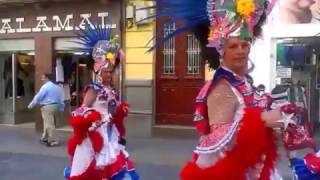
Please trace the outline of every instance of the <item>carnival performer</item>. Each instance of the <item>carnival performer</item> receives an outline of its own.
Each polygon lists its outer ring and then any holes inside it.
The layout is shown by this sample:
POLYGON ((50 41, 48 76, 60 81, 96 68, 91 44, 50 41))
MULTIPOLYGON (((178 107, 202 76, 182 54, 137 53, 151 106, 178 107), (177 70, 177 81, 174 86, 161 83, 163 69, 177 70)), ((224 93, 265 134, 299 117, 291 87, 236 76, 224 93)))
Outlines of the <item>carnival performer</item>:
POLYGON ((79 43, 86 47, 83 51, 91 53, 94 61, 94 69, 96 73, 96 81, 92 83, 86 88, 83 104, 73 112, 70 122, 73 129, 73 135, 68 142, 68 152, 71 158, 71 166, 65 169, 65 177, 71 180, 100 180, 104 179, 111 180, 138 180, 139 177, 134 168, 132 162, 128 159, 129 155, 125 148, 125 128, 123 122, 128 113, 128 104, 125 102, 121 102, 113 86, 112 79, 113 75, 121 60, 124 60, 124 54, 120 47, 117 36, 111 36, 111 30, 98 27, 93 28, 88 27, 80 32, 79 37, 79 43))
POLYGON ((261 32, 261 26, 275 2, 269 2, 265 0, 237 0, 233 1, 215 0, 158 0, 156 5, 150 8, 156 9, 157 13, 149 18, 160 17, 168 20, 165 25, 177 22, 177 29, 165 35, 163 42, 182 32, 191 31, 195 33, 203 47, 203 52, 210 54, 206 59, 211 67, 217 67, 220 58, 221 63, 215 72, 212 80, 206 83, 200 91, 196 99, 196 110, 194 119, 196 127, 201 136, 200 141, 194 153, 194 160, 186 164, 180 175, 182 180, 234 180, 257 179, 265 180, 274 179, 282 179, 276 171, 275 166, 277 152, 272 128, 281 127, 292 122, 289 116, 279 108, 268 111, 259 106, 254 96, 253 88, 247 80, 248 66, 248 57, 251 43, 261 32))

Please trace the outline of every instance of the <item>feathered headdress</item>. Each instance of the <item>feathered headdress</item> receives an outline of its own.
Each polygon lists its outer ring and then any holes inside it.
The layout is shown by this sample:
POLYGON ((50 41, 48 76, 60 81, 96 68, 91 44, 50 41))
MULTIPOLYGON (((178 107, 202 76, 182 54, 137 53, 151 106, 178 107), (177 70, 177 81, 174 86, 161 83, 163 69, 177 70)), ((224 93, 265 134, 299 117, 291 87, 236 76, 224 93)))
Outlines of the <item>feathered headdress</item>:
POLYGON ((222 40, 231 36, 239 36, 243 38, 247 38, 254 39, 258 34, 255 30, 255 26, 260 25, 265 19, 268 12, 270 12, 276 0, 203 0, 152 0, 158 2, 155 6, 144 8, 145 9, 155 9, 156 13, 146 19, 155 18, 167 18, 168 20, 165 25, 177 22, 182 25, 174 31, 168 34, 164 37, 164 41, 172 37, 181 32, 190 31, 202 24, 209 24, 208 47, 214 47, 220 50, 221 48, 222 40))
POLYGON ((91 54, 94 61, 94 68, 95 72, 99 72, 102 67, 110 67, 114 69, 119 65, 121 59, 123 59, 123 54, 120 48, 119 39, 119 35, 111 36, 111 28, 105 28, 94 26, 95 27, 88 26, 77 34, 78 38, 76 42, 84 46, 84 48, 81 48, 81 51, 91 54))

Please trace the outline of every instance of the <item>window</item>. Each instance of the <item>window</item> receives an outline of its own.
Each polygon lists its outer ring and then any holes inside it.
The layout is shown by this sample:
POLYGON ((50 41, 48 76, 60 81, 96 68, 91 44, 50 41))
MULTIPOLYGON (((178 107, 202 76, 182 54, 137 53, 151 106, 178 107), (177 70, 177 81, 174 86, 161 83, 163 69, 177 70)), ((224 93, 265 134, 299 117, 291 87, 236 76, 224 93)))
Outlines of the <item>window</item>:
POLYGON ((200 45, 199 41, 198 41, 194 35, 190 34, 189 33, 188 37, 187 58, 188 56, 187 63, 187 74, 190 75, 199 75, 200 73, 201 60, 200 53, 201 52, 200 45))
MULTIPOLYGON (((163 62, 163 74, 166 75, 174 75, 175 73, 175 52, 176 54, 175 47, 175 37, 171 38, 164 43, 163 53, 164 57, 163 62)), ((175 29, 175 24, 169 24, 171 25, 166 25, 166 27, 164 29, 164 37, 169 34, 173 32, 175 29)))

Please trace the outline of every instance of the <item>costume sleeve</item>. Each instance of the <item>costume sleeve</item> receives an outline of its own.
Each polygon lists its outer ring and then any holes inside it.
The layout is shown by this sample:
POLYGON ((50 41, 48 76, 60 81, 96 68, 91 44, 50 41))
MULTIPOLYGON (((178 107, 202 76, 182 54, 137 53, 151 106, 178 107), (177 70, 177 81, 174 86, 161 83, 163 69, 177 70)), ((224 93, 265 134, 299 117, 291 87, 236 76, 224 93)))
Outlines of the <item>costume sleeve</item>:
POLYGON ((112 121, 113 119, 113 122, 117 128, 119 132, 120 136, 120 137, 124 137, 126 133, 126 131, 124 123, 124 119, 128 114, 128 103, 126 102, 122 102, 117 106, 116 111, 116 113, 114 115, 112 121))

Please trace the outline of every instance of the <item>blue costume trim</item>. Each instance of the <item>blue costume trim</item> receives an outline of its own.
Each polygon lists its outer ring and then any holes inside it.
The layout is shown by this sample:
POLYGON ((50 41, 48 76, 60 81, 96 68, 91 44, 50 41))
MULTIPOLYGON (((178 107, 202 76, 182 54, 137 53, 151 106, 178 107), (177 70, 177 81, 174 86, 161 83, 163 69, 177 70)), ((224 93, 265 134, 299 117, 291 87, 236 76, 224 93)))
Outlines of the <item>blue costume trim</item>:
POLYGON ((64 169, 64 178, 67 179, 70 177, 71 171, 71 167, 70 166, 66 166, 64 169))
POLYGON ((139 180, 140 178, 139 174, 134 170, 132 170, 128 171, 125 167, 124 169, 120 171, 120 172, 115 175, 111 177, 111 180, 123 180, 126 174, 128 174, 130 176, 131 180, 139 180))
POLYGON ((219 67, 216 71, 214 75, 213 80, 212 82, 214 83, 224 78, 225 79, 233 86, 235 87, 240 85, 240 84, 244 83, 244 81, 240 79, 237 79, 235 75, 232 72, 228 71, 221 67, 219 67))
POLYGON ((294 171, 295 175, 298 180, 319 180, 320 178, 320 173, 316 173, 316 174, 310 171, 306 165, 303 159, 293 158, 294 159, 290 159, 291 167, 294 171))
POLYGON ((85 89, 92 88, 92 89, 97 91, 98 90, 102 89, 103 87, 103 85, 101 83, 97 82, 89 82, 91 83, 87 84, 85 89))

